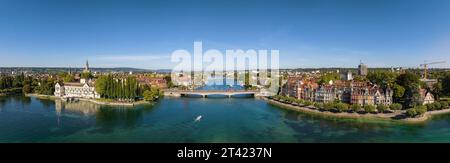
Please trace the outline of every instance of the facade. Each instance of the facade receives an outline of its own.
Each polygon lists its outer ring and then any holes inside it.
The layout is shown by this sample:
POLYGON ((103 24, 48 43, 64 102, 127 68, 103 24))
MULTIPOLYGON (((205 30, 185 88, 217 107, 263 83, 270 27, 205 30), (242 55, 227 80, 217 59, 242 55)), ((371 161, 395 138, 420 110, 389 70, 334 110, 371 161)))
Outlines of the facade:
POLYGON ((376 85, 370 84, 372 83, 362 82, 354 82, 352 83, 351 92, 351 99, 350 104, 369 105, 388 105, 392 104, 392 100, 393 92, 391 88, 388 88, 384 89, 376 85))
POLYGON ((293 97, 307 101, 317 102, 324 103, 328 103, 338 101, 350 104, 369 105, 388 105, 392 104, 392 99, 393 93, 392 89, 388 88, 383 89, 381 87, 368 82, 345 81, 341 80, 331 82, 319 86, 314 80, 305 80, 293 78, 289 78, 287 82, 284 85, 281 90, 281 94, 286 96, 293 97))
MULTIPOLYGON (((54 96, 64 98, 67 97, 89 98, 88 99, 100 98, 100 94, 98 94, 95 90, 95 84, 92 80, 80 78, 79 76, 75 76, 75 78, 79 77, 78 78, 80 82, 73 82, 57 83, 56 82, 54 96)), ((86 61, 86 64, 83 72, 88 73, 92 72, 90 71, 88 61, 86 61)))
POLYGON ((434 103, 434 96, 430 93, 432 92, 430 92, 425 89, 420 89, 419 94, 420 92, 420 98, 419 103, 421 103, 423 105, 427 104, 434 103))
POLYGON ((336 99, 336 91, 333 87, 329 86, 321 86, 320 88, 315 91, 315 102, 328 103, 334 102, 336 99))
POLYGON ((54 95, 57 97, 63 97, 61 98, 67 97, 71 97, 86 98, 91 99, 96 98, 100 98, 100 94, 99 94, 95 91, 95 87, 93 84, 83 83, 67 82, 69 83, 62 83, 64 84, 57 83, 55 86, 55 90, 54 95))

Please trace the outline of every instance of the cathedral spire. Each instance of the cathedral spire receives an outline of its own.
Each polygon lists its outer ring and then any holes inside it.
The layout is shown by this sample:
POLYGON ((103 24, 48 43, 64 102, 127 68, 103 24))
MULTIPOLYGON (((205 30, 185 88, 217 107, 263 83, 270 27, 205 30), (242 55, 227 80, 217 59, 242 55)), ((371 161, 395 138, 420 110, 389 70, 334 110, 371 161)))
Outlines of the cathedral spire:
POLYGON ((86 64, 85 67, 84 72, 90 72, 88 60, 86 60, 86 64))

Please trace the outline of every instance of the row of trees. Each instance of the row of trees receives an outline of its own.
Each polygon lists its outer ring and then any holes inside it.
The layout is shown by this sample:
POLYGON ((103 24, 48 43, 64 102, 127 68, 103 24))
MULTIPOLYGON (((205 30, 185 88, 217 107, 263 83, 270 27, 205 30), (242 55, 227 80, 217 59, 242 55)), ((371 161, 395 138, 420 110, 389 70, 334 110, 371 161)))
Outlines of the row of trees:
POLYGON ((102 98, 114 99, 118 99, 120 100, 124 99, 133 101, 137 98, 142 95, 142 91, 139 88, 136 78, 132 77, 128 77, 123 79, 115 78, 111 75, 102 75, 97 78, 95 87, 96 91, 100 94, 102 98))
POLYGON ((135 77, 116 78, 111 75, 102 75, 97 78, 96 83, 95 89, 101 96, 103 98, 119 100, 123 100, 134 101, 139 98, 143 98, 146 101, 154 101, 158 99, 163 96, 163 92, 159 88, 148 85, 147 84, 143 85, 139 85, 135 77))
POLYGON ((35 79, 30 76, 25 76, 22 72, 21 74, 13 76, 0 76, 0 91, 5 92, 20 93, 20 89, 23 93, 31 93, 35 91, 41 92, 40 91, 40 90, 44 90, 44 88, 39 86, 39 80, 35 79), (16 91, 19 90, 19 92, 16 91))

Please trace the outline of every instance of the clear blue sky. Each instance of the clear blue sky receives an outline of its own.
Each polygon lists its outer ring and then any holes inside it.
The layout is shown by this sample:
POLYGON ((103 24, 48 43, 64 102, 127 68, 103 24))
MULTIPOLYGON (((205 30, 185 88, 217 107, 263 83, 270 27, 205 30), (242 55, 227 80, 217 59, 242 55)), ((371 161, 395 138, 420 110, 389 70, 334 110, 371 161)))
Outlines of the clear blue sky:
MULTIPOLYGON (((279 49, 281 66, 285 68, 308 67, 356 67, 360 60, 372 67, 408 66, 416 67, 425 60, 445 60, 450 63, 450 0, 440 0, 421 1, 413 0, 398 1, 394 0, 360 0, 356 1, 340 0, 277 1, 257 0, 212 0, 208 1, 192 0, 133 1, 59 0, 0 0, 0 67, 15 66, 64 66, 81 67, 88 58, 92 67, 172 68, 169 57, 173 51, 179 49, 192 50, 194 41, 202 41, 205 49, 279 49)), ((448 63, 434 67, 450 67, 448 63)))

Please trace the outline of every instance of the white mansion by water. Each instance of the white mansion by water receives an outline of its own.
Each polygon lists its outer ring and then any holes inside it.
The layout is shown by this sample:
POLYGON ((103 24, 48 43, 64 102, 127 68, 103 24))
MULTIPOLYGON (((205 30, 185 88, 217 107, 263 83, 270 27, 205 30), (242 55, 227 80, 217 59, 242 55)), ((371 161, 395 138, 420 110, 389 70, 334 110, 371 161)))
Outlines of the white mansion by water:
MULTIPOLYGON (((61 98, 68 97, 91 98, 100 98, 100 94, 98 94, 95 90, 95 83, 93 82, 89 79, 80 79, 80 82, 73 82, 57 83, 55 86, 55 90, 54 95, 57 97, 63 97, 61 98)), ((82 72, 90 72, 89 68, 88 61, 86 61, 86 65, 84 71, 82 72)))

